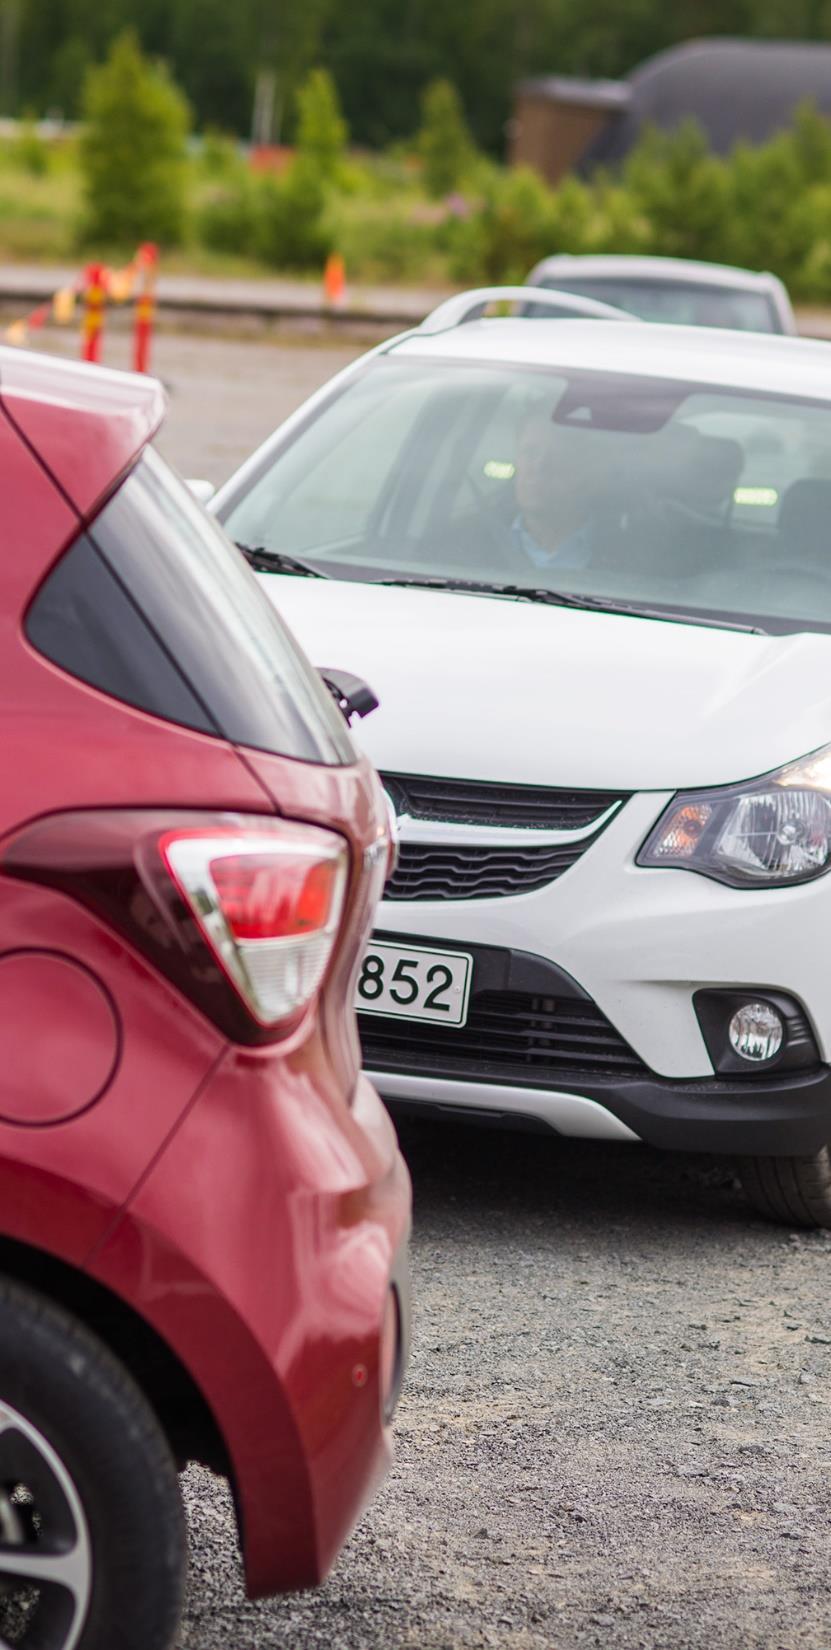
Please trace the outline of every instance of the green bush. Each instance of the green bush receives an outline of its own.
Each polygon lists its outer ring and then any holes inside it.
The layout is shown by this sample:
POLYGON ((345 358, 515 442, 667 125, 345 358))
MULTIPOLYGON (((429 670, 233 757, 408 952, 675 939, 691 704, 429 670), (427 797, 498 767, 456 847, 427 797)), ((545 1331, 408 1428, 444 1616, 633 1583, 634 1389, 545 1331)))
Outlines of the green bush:
POLYGON ((87 241, 126 248, 146 239, 172 246, 182 239, 185 212, 186 160, 185 142, 189 125, 189 112, 186 100, 161 66, 154 65, 143 56, 134 32, 128 30, 116 40, 105 63, 89 73, 84 92, 84 128, 79 151, 85 194, 84 237, 87 241))
POLYGON ((660 255, 708 259, 720 257, 726 239, 729 210, 728 167, 710 153, 703 132, 694 120, 685 120, 672 134, 649 130, 627 160, 622 173, 623 187, 632 197, 636 207, 650 226, 650 251, 660 255))
POLYGON ((45 176, 50 169, 51 157, 49 146, 39 134, 34 117, 28 115, 21 122, 17 138, 13 145, 12 156, 15 164, 22 170, 36 177, 45 176))
POLYGON ((598 211, 596 192, 577 179, 569 176, 552 195, 545 230, 549 238, 545 255, 559 253, 579 254, 595 249, 592 244, 597 232, 598 211))
POLYGON ((788 283, 794 296, 820 301, 831 300, 831 181, 824 184, 817 184, 802 193, 794 202, 788 217, 788 229, 790 265, 787 272, 788 283))
MULTIPOLYGON (((609 179, 599 180, 591 195, 590 208, 585 224, 582 244, 564 245, 562 249, 599 253, 646 254, 653 250, 652 228, 641 203, 629 190, 609 179)), ((564 193, 562 188, 556 198, 564 193)))
POLYGON ((327 195, 318 166, 303 155, 299 156, 281 177, 267 175, 258 180, 256 226, 253 251, 269 266, 282 269, 319 270, 332 247, 331 233, 326 222, 327 195))
POLYGON ((796 260, 791 230, 792 208, 803 188, 795 155, 787 136, 783 134, 765 146, 754 149, 742 144, 734 151, 729 163, 729 190, 730 220, 721 253, 726 260, 750 268, 773 267, 787 279, 796 260))
MULTIPOLYGON (((618 174, 598 173, 586 181, 569 176, 554 191, 532 170, 505 170, 469 149, 464 191, 442 205, 426 200, 413 171, 414 158, 405 152, 335 161, 337 143, 312 143, 309 133, 328 124, 310 122, 308 102, 305 146, 283 176, 257 177, 219 144, 216 164, 201 160, 203 202, 198 219, 199 237, 212 249, 255 257, 272 268, 318 270, 333 246, 343 253, 351 277, 411 281, 450 278, 471 284, 522 281, 538 258, 557 252, 651 253, 709 259, 776 271, 802 299, 831 302, 831 126, 811 106, 800 109, 791 128, 760 148, 741 146, 723 160, 710 154, 699 130, 690 122, 671 133, 648 132, 618 174)), ((318 79, 316 108, 324 108, 318 79)))
POLYGON ((831 183, 831 123, 820 113, 812 102, 806 100, 797 108, 792 129, 789 136, 797 169, 804 185, 831 183))
POLYGON ((238 142, 233 138, 214 127, 205 127, 199 154, 199 162, 201 169, 206 176, 212 178, 226 178, 239 170, 243 163, 238 142))
POLYGON ((333 243, 344 257, 347 273, 350 278, 380 281, 408 281, 429 279, 435 274, 441 274, 441 224, 415 217, 411 206, 371 202, 350 203, 348 211, 338 206, 329 216, 333 243))
POLYGON ((555 197, 535 172, 525 167, 508 172, 495 172, 487 182, 483 198, 468 218, 458 221, 450 245, 450 267, 455 279, 467 281, 504 282, 522 281, 532 265, 553 249, 556 217, 555 197))
POLYGON ((831 125, 809 105, 797 112, 793 127, 757 149, 742 144, 725 160, 710 154, 701 130, 690 120, 671 133, 648 130, 617 175, 598 173, 587 182, 569 176, 553 191, 534 173, 505 172, 491 166, 479 170, 479 196, 468 219, 448 231, 446 240, 453 277, 467 282, 521 280, 539 257, 559 252, 641 253, 704 259, 774 270, 802 297, 831 298, 831 125))
POLYGON ((258 197, 253 177, 244 174, 223 184, 217 184, 207 195, 197 215, 196 230, 199 241, 212 251, 255 257, 258 234, 258 197))

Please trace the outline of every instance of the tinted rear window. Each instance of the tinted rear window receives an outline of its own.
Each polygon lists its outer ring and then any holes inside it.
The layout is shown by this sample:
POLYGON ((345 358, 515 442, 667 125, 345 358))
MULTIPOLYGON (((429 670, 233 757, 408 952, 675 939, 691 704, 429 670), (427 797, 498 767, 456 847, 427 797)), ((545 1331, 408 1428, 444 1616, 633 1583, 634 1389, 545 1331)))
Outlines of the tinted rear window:
POLYGON ((116 697, 170 720, 244 745, 297 759, 335 765, 355 762, 357 752, 333 700, 236 549, 159 456, 149 449, 89 530, 57 566, 38 593, 27 617, 27 633, 34 646, 67 670, 116 697))

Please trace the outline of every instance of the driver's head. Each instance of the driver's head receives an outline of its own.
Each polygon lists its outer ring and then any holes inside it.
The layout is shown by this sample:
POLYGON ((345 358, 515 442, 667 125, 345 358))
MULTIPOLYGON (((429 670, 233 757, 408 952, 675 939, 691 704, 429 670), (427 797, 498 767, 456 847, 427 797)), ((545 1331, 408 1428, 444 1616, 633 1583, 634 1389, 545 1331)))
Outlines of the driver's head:
POLYGON ((526 518, 550 517, 554 521, 559 516, 587 508, 596 486, 596 467, 592 452, 592 435, 590 431, 576 429, 568 430, 554 424, 550 407, 531 409, 519 425, 515 457, 515 490, 520 513, 526 518))

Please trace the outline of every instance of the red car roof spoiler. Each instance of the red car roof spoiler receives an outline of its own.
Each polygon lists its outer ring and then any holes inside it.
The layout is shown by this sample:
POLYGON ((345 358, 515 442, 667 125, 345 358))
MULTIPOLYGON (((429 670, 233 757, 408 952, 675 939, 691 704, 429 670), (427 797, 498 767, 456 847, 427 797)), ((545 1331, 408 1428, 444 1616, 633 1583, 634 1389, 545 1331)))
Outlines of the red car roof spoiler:
POLYGON ((92 517, 156 432, 165 412, 165 394, 157 380, 7 347, 0 349, 0 406, 82 518, 92 517))

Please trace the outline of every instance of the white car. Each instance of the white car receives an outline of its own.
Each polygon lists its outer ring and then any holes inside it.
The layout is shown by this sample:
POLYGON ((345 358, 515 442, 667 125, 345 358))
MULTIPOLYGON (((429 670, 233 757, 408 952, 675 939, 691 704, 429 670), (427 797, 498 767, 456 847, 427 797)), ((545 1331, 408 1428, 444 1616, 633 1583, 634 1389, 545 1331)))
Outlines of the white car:
POLYGON ((290 418, 217 495, 215 508, 316 663, 364 676, 382 703, 359 730, 398 814, 400 854, 358 984, 365 1065, 385 1098, 422 1111, 497 1117, 563 1133, 733 1154, 756 1207, 791 1223, 831 1225, 831 353, 824 343, 608 321, 505 318, 456 324, 472 307, 460 300, 422 328, 384 344, 348 368, 290 418))
POLYGON ((675 258, 628 255, 580 255, 560 254, 543 259, 528 275, 527 284, 598 300, 620 308, 644 320, 796 335, 797 325, 785 285, 772 273, 745 270, 732 266, 675 258))

